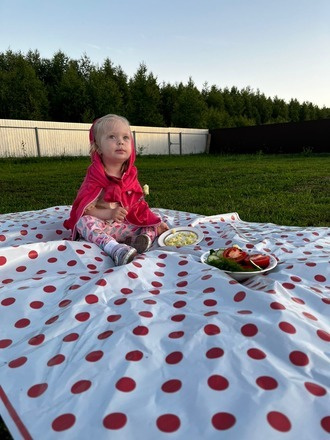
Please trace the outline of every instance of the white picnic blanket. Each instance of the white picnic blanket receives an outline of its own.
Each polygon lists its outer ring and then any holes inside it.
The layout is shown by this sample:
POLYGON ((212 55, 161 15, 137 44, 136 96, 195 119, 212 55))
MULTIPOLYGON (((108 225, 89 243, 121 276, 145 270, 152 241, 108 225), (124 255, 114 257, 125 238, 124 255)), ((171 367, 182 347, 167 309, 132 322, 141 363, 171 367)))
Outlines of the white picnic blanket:
POLYGON ((172 227, 192 225, 203 230, 204 238, 199 245, 180 248, 154 246, 127 266, 114 267, 112 260, 95 245, 81 241, 71 242, 61 222, 68 216, 70 206, 60 206, 37 211, 0 215, 0 413, 15 439, 109 439, 113 440, 204 439, 259 440, 286 439, 327 439, 330 432, 330 328, 330 289, 329 253, 330 227, 293 227, 243 222, 235 212, 209 217, 178 211, 158 210, 172 227), (210 248, 226 247, 236 243, 245 249, 272 253, 278 260, 277 268, 265 275, 257 275, 241 283, 215 268, 202 264, 199 257, 210 248))

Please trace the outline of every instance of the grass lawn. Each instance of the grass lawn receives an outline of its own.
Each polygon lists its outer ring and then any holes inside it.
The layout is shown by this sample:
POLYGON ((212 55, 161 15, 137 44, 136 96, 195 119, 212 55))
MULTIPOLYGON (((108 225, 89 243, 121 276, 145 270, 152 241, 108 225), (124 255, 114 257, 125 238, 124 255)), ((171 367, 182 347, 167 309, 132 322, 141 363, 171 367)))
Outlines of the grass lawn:
MULTIPOLYGON (((243 220, 253 222, 269 222, 284 225, 307 226, 330 226, 329 208, 330 204, 330 155, 315 155, 310 156, 298 155, 237 155, 233 156, 219 155, 170 156, 141 156, 137 158, 140 184, 149 183, 150 189, 148 200, 150 206, 210 215, 236 211, 243 220)), ((89 158, 25 158, 23 159, 0 159, 1 172, 0 185, 1 196, 0 203, 0 213, 35 210, 58 205, 71 205, 89 164, 89 158)), ((0 433, 3 440, 11 439, 0 418, 0 433)))
MULTIPOLYGON (((310 226, 329 226, 330 186, 330 155, 234 155, 144 156, 137 157, 140 184, 148 183, 150 187, 149 203, 150 207, 158 207, 209 215, 237 211, 243 220, 253 222, 270 222, 283 225, 310 226)), ((1 194, 0 205, 0 213, 34 210, 57 205, 71 205, 89 164, 89 158, 24 158, 22 159, 0 159, 1 172, 0 187, 1 194)))

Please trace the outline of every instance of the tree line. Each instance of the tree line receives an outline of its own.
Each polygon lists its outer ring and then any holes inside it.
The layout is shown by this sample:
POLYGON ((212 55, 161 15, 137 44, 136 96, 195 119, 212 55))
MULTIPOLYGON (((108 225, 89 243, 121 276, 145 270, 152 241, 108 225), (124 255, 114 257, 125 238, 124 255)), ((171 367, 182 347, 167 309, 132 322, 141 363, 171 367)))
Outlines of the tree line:
POLYGON ((204 84, 201 91, 196 87, 192 78, 186 83, 159 83, 156 77, 148 69, 144 62, 139 65, 133 77, 129 78, 120 66, 115 66, 108 57, 101 65, 94 65, 85 53, 79 60, 70 59, 63 51, 56 52, 51 59, 42 58, 37 50, 23 54, 9 50, 0 54, 0 118, 9 119, 46 120, 72 122, 90 122, 95 118, 108 113, 114 113, 126 116, 132 125, 143 126, 204 128, 208 129, 257 125, 284 122, 294 122, 330 118, 330 108, 321 108, 309 102, 300 103, 294 97, 288 102, 278 97, 271 98, 248 87, 240 90, 235 87, 221 89, 215 85, 204 84))

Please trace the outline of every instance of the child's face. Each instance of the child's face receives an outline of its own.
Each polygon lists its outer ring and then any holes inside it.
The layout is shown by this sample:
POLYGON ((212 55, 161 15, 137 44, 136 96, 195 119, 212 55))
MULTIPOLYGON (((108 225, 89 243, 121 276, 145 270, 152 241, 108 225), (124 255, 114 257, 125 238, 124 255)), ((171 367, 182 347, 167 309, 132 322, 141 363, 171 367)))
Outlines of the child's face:
POLYGON ((104 131, 101 136, 99 144, 99 151, 103 161, 105 165, 112 163, 123 163, 130 157, 131 153, 131 134, 129 126, 121 121, 117 121, 114 123, 110 123, 105 127, 104 131))

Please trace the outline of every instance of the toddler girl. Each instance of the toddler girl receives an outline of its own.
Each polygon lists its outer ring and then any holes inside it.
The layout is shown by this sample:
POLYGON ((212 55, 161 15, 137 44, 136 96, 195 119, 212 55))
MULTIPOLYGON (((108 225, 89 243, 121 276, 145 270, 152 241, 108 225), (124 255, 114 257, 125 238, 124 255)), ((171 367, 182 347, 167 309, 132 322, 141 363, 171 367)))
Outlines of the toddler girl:
POLYGON ((72 240, 82 236, 85 240, 95 243, 111 257, 117 266, 129 263, 137 253, 142 253, 148 250, 154 239, 169 228, 160 217, 153 213, 144 199, 143 192, 137 178, 137 170, 134 164, 136 156, 133 140, 128 120, 123 117, 109 114, 98 119, 94 122, 90 130, 91 155, 92 163, 89 167, 84 180, 73 203, 69 219, 64 222, 65 227, 72 230, 72 240))

